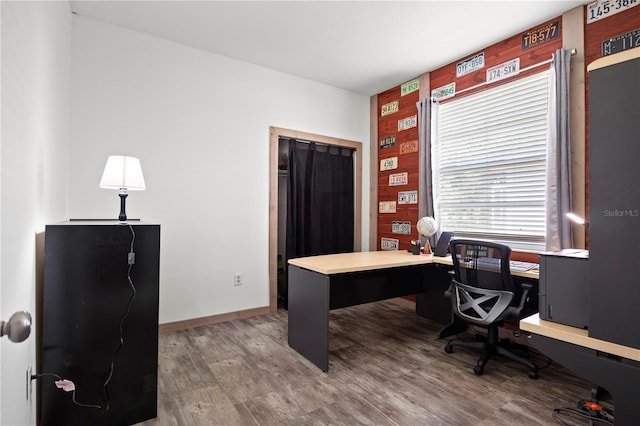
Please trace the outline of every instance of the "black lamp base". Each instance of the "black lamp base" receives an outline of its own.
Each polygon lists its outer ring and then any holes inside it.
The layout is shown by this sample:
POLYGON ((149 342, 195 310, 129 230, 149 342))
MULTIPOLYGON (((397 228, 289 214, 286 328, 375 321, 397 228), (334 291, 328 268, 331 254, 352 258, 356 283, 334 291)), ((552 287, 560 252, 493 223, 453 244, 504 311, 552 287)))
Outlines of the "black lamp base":
POLYGON ((120 199, 120 211, 118 219, 121 221, 126 221, 127 219, 125 208, 126 204, 126 199, 128 194, 124 193, 120 193, 119 195, 120 199))

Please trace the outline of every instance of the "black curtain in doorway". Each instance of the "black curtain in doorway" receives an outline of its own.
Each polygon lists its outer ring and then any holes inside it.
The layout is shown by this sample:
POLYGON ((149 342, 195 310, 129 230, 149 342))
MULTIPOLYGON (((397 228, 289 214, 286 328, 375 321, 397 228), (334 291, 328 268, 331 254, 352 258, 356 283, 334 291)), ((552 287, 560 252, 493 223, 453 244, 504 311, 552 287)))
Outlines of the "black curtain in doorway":
POLYGON ((354 251, 354 153, 353 149, 291 139, 289 143, 287 201, 286 259, 315 255, 348 252, 354 251))

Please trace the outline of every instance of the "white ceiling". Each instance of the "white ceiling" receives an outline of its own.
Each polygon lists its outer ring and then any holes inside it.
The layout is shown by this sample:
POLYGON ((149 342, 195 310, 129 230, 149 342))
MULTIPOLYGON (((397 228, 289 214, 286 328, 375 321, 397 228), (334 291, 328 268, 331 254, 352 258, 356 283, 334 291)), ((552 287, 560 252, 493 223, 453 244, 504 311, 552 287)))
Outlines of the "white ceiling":
POLYGON ((78 14, 264 67, 367 95, 376 94, 470 54, 588 2, 577 0, 551 1, 540 0, 528 1, 269 1, 84 1, 71 1, 72 11, 78 14))

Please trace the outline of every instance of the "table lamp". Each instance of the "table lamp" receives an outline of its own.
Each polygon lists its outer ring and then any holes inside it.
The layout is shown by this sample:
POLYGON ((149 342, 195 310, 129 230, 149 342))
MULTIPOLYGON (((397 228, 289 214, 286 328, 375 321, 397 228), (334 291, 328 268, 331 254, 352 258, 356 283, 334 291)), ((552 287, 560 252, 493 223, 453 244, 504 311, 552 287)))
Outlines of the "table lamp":
POLYGON ((145 190, 145 183, 139 159, 134 157, 117 155, 112 155, 108 157, 100 183, 100 188, 119 190, 120 204, 120 213, 118 219, 125 222, 127 218, 125 208, 127 195, 127 191, 132 190, 145 190))

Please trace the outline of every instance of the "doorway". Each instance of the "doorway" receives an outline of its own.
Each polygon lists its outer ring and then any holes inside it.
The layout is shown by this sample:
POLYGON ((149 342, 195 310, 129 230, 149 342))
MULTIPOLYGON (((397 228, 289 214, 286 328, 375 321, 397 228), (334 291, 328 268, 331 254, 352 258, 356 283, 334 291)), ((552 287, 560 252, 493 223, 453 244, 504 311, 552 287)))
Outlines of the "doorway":
POLYGON ((282 153, 289 151, 282 146, 279 139, 297 139, 353 149, 355 158, 354 165, 354 231, 354 251, 361 251, 362 197, 362 143, 353 141, 275 127, 270 127, 270 168, 269 233, 269 300, 270 312, 274 314, 277 310, 278 298, 278 254, 282 253, 282 241, 285 234, 286 214, 284 220, 281 213, 286 211, 286 187, 279 184, 282 180, 286 183, 286 176, 279 165, 284 161, 282 153))

